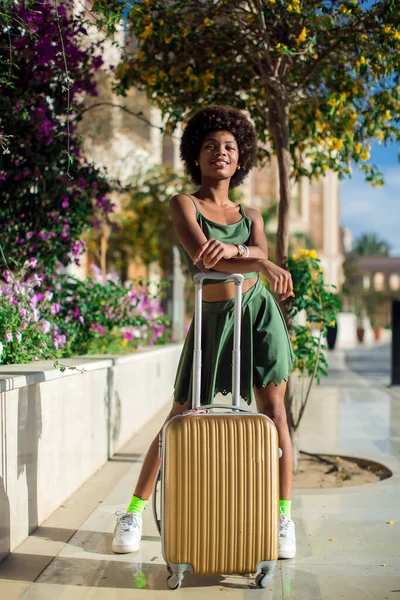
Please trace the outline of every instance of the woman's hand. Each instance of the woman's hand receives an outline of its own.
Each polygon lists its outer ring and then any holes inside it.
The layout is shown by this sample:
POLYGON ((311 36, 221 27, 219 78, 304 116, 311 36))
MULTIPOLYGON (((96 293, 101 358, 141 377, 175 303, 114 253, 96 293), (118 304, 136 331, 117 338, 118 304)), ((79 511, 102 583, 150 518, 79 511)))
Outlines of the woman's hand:
POLYGON ((259 272, 271 283, 271 289, 281 295, 281 301, 283 301, 290 297, 294 297, 292 277, 290 273, 268 260, 264 260, 262 263, 262 267, 259 272))
POLYGON ((211 238, 201 245, 194 258, 192 263, 196 264, 201 258, 206 269, 210 269, 222 259, 230 259, 237 255, 237 247, 233 244, 227 244, 215 239, 211 238))

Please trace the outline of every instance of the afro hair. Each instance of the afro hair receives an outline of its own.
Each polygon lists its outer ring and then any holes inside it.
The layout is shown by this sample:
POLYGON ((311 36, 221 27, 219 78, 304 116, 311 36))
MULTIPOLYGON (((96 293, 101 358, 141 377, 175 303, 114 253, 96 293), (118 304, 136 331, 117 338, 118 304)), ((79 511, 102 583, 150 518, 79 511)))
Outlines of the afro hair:
POLYGON ((257 152, 257 138, 252 124, 242 112, 230 106, 211 105, 197 112, 187 123, 182 136, 180 147, 180 154, 193 183, 201 185, 201 168, 196 164, 205 136, 214 131, 228 131, 235 137, 239 150, 240 170, 236 171, 230 181, 230 189, 239 186, 254 166, 257 152))

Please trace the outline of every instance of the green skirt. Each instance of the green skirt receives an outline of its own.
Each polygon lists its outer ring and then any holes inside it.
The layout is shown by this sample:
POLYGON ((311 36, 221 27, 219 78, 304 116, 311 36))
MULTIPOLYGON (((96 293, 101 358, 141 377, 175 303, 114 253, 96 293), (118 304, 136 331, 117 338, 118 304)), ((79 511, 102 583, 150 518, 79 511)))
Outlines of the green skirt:
MULTIPOLYGON (((272 382, 279 385, 283 380, 287 381, 293 367, 294 357, 285 321, 278 305, 259 277, 257 283, 244 293, 242 299, 241 349, 241 367, 240 396, 249 405, 253 398, 253 384, 257 387, 265 386, 272 382)), ((223 301, 202 303, 202 359, 201 404, 212 404, 215 395, 221 393, 225 395, 232 392, 232 359, 234 312, 234 299, 223 301)), ((190 408, 192 401, 192 375, 194 340, 194 320, 192 320, 181 355, 174 383, 174 399, 182 405, 187 401, 190 408)))

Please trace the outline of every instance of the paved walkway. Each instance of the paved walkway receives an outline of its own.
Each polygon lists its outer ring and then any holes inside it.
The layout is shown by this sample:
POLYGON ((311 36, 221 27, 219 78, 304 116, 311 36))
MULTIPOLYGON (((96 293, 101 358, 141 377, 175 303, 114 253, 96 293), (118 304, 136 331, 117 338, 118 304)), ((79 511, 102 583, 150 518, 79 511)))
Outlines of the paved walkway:
POLYGON ((306 600, 394 600, 400 597, 400 396, 384 387, 381 382, 347 370, 342 353, 331 357, 330 375, 319 388, 315 388, 301 428, 301 446, 302 450, 367 457, 383 463, 393 471, 393 477, 378 484, 327 490, 297 490, 293 501, 293 515, 297 529, 298 555, 293 561, 279 561, 272 584, 267 590, 255 590, 251 578, 223 577, 201 578, 187 575, 180 590, 172 592, 165 587, 166 573, 161 554, 160 543, 150 509, 145 510, 143 545, 136 555, 114 555, 110 550, 116 510, 125 510, 142 461, 142 456, 159 423, 148 427, 90 480, 0 566, 0 598, 7 600, 86 600, 147 598, 151 600, 169 594, 192 600, 219 598, 222 592, 229 598, 256 598, 306 600))

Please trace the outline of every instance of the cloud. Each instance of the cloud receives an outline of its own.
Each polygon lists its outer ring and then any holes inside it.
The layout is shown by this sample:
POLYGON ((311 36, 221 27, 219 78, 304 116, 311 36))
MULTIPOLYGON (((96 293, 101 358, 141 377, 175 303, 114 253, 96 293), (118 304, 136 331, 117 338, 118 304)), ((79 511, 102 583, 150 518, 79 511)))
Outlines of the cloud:
POLYGON ((369 232, 375 233, 381 238, 389 242, 392 246, 392 255, 400 255, 400 167, 391 166, 383 170, 385 181, 384 187, 378 188, 371 187, 365 180, 361 172, 357 171, 350 180, 345 181, 341 186, 341 223, 352 231, 354 238, 364 233, 369 232))

